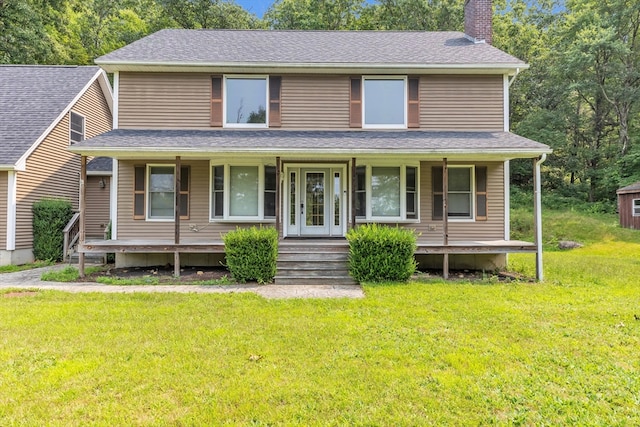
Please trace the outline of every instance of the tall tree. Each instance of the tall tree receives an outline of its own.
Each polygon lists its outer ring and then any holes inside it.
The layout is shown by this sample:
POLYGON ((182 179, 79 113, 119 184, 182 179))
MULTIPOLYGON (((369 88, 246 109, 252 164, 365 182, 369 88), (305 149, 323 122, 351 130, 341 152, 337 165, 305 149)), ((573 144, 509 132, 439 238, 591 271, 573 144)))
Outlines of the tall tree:
POLYGON ((279 29, 322 30, 343 30, 356 28, 357 21, 364 4, 364 0, 276 0, 267 11, 264 18, 270 28, 279 29))
POLYGON ((260 28, 262 25, 261 21, 254 15, 248 12, 232 1, 218 0, 159 0, 165 11, 165 16, 174 22, 174 26, 189 29, 215 28, 224 29, 239 29, 260 28))
POLYGON ((0 63, 46 63, 51 55, 51 46, 45 30, 38 5, 31 1, 19 0, 0 0, 0 63))

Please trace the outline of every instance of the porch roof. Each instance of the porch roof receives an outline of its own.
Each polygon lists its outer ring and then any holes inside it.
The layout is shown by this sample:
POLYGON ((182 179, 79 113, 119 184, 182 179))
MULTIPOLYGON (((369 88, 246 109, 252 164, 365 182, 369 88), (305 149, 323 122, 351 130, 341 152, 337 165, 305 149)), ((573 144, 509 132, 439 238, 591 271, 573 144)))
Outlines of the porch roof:
POLYGON ((357 155, 395 157, 402 157, 419 155, 436 158, 448 157, 452 159, 495 159, 532 158, 552 151, 549 146, 508 132, 457 132, 408 130, 398 131, 355 130, 351 131, 240 130, 147 130, 117 129, 71 146, 69 150, 83 155, 133 159, 165 158, 173 156, 182 156, 186 158, 200 158, 213 155, 228 154, 294 156, 298 157, 341 156, 346 158, 357 155))

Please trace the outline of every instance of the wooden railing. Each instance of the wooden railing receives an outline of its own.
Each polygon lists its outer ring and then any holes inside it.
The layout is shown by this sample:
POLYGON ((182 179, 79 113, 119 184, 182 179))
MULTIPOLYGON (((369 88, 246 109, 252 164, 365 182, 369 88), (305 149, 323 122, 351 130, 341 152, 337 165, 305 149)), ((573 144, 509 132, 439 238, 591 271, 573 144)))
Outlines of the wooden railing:
POLYGON ((63 231, 64 235, 63 261, 67 261, 72 253, 74 248, 77 244, 80 234, 80 224, 79 220, 80 216, 80 213, 75 213, 64 229, 63 231))

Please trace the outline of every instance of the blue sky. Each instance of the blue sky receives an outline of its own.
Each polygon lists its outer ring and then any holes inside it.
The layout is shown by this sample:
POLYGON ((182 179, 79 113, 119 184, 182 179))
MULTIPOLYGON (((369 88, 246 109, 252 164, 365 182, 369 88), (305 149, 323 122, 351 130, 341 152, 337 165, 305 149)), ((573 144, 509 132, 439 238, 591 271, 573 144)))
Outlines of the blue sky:
POLYGON ((252 13, 261 18, 268 8, 273 2, 273 0, 236 0, 236 3, 243 7, 246 10, 252 13))

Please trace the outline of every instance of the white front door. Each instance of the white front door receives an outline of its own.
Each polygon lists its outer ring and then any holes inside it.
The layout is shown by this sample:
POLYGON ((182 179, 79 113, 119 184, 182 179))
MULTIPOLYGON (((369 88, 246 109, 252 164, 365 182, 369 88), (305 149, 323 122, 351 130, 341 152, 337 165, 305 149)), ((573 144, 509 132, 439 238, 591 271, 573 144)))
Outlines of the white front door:
POLYGON ((320 237, 343 236, 344 232, 343 224, 346 220, 344 213, 344 195, 346 191, 343 180, 344 168, 320 167, 304 167, 302 168, 289 168, 287 175, 288 179, 288 190, 285 212, 288 236, 316 236, 320 237))

